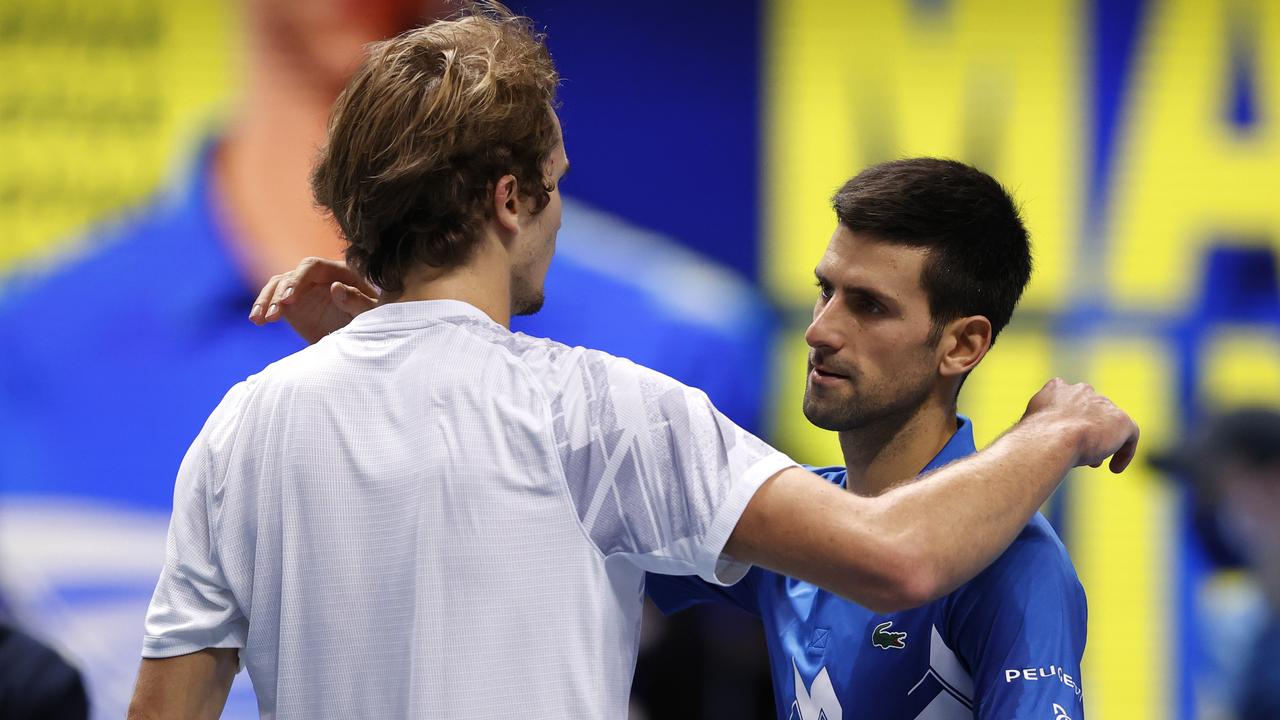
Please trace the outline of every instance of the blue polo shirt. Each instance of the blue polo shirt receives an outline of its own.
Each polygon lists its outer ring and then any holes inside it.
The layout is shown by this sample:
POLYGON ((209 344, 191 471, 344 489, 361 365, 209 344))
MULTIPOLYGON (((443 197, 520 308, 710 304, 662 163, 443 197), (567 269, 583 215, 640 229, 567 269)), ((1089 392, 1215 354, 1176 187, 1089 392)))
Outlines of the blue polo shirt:
MULTIPOLYGON (((179 184, 140 211, 92 232, 80 257, 37 276, 6 278, 0 303, 0 493, 103 499, 168 510, 175 474, 186 449, 218 401, 233 384, 303 346, 285 323, 259 328, 246 319, 256 291, 232 259, 231 233, 211 186, 210 148, 205 148, 179 184)), ((539 316, 514 319, 513 329, 624 356, 705 390, 721 410, 748 428, 758 427, 771 314, 759 294, 741 279, 669 241, 577 203, 566 200, 563 227, 547 281, 547 302, 539 316)))
MULTIPOLYGON (((1009 719, 1080 720, 1084 717, 1080 665, 1085 643, 1087 614, 1085 596, 1066 550, 1046 520, 1037 514, 993 565, 952 593, 916 609, 881 615, 810 584, 755 567, 733 587, 715 587, 695 578, 649 575, 646 581, 647 594, 667 614, 704 602, 733 606, 759 617, 764 623, 779 720, 834 720, 839 717, 896 720, 1009 719)), ((957 432, 923 471, 931 470, 975 452, 971 423, 962 417, 957 432)), ((845 468, 833 467, 813 470, 837 485, 845 486, 845 468)))

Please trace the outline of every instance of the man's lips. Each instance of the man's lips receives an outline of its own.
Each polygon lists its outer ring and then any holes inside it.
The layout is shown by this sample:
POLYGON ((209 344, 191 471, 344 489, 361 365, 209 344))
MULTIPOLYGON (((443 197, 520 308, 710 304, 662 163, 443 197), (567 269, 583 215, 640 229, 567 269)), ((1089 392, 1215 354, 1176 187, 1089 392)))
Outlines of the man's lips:
POLYGON ((850 380, 848 375, 835 371, 829 367, 819 363, 811 363, 809 376, 812 381, 822 384, 827 384, 850 380))

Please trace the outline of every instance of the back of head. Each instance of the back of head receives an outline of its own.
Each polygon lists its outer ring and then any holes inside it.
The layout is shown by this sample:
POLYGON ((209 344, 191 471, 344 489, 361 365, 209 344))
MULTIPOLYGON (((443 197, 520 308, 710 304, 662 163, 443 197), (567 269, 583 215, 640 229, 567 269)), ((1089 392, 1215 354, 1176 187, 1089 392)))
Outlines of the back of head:
POLYGON ((347 263, 384 290, 402 292, 406 273, 415 266, 452 267, 466 262, 478 240, 481 226, 493 213, 489 201, 497 179, 514 174, 522 194, 532 198, 537 211, 549 200, 543 167, 560 140, 551 112, 559 78, 541 36, 527 18, 516 16, 498 3, 474 3, 450 20, 436 22, 370 46, 370 53, 338 99, 330 119, 327 142, 313 174, 312 185, 317 202, 332 213, 347 241, 347 263))
POLYGON ((1030 276, 1032 263, 1028 235, 1011 196, 992 176, 958 161, 930 158, 912 158, 883 163, 866 169, 841 187, 832 200, 840 224, 881 241, 927 249, 929 255, 920 280, 929 299, 935 334, 951 319, 982 314, 992 323, 992 340, 1008 322, 1030 276))

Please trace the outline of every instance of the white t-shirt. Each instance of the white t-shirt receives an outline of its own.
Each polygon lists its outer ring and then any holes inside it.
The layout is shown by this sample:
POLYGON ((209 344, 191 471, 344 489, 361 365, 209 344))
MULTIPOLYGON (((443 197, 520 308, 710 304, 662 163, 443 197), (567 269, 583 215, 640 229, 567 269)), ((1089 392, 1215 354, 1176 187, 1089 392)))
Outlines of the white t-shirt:
POLYGON ((147 616, 144 657, 171 657, 210 647, 239 648, 265 718, 625 718, 637 648, 644 573, 695 574, 715 583, 735 583, 747 569, 721 553, 747 502, 765 479, 794 463, 720 415, 701 392, 621 358, 509 332, 472 306, 454 300, 389 304, 361 315, 344 329, 233 387, 184 457, 177 481, 165 565, 147 616))

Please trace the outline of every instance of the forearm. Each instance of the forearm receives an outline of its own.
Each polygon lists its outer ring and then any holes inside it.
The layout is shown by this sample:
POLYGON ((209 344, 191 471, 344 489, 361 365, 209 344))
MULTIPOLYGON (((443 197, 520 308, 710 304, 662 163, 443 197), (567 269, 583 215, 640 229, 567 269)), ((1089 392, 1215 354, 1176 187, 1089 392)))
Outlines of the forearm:
POLYGON ((209 648, 202 651, 172 658, 143 660, 139 672, 138 680, 128 714, 129 720, 145 720, 205 718, 212 720, 219 717, 224 706, 238 665, 238 654, 235 649, 209 648))
POLYGON ((778 473, 762 485, 748 505, 724 550, 730 556, 822 587, 878 612, 894 612, 914 604, 912 595, 919 573, 909 565, 907 552, 882 532, 890 503, 856 496, 801 468, 794 467, 778 473))
POLYGON ((1028 422, 1011 431, 983 452, 875 498, 858 497, 798 468, 787 469, 767 481, 751 500, 725 550, 730 555, 821 586, 879 612, 891 612, 922 604, 969 580, 996 558, 1011 542, 1077 458, 1068 427, 1028 422))
POLYGON ((1025 423, 1015 427, 982 452, 952 464, 872 500, 881 505, 871 514, 880 534, 908 553, 904 562, 919 570, 923 584, 921 602, 946 593, 977 575, 1008 547, 1038 508, 1047 500, 1077 459, 1076 431, 1066 423, 1025 423))

